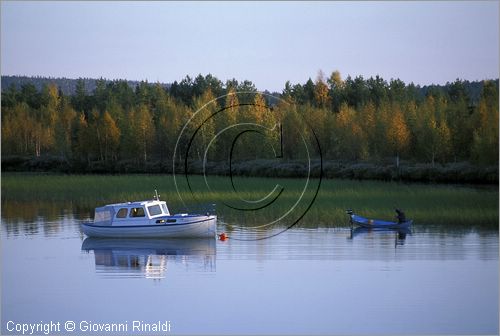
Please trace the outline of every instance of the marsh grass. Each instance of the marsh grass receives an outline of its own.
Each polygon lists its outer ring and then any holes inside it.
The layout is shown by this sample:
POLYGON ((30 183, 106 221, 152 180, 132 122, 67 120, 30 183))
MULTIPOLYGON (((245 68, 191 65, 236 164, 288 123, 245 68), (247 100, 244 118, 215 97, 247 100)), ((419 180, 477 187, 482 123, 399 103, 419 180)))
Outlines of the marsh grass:
MULTIPOLYGON (((107 203, 151 199, 156 188, 162 199, 166 200, 172 212, 199 209, 211 204, 217 204, 217 213, 224 222, 255 226, 284 213, 295 204, 305 184, 302 179, 237 177, 233 182, 236 193, 227 177, 210 176, 207 180, 210 188, 206 188, 206 183, 202 176, 189 176, 191 194, 182 176, 177 180, 182 202, 179 198, 171 175, 45 175, 9 173, 2 175, 1 184, 3 212, 8 214, 10 205, 26 202, 49 204, 54 208, 71 206, 91 215, 94 207, 107 203), (275 203, 258 211, 242 211, 229 208, 227 204, 246 204, 243 200, 255 202, 270 193, 277 184, 284 189, 275 203)), ((350 208, 364 216, 389 220, 393 219, 395 206, 404 209, 408 217, 413 219, 416 226, 432 225, 498 227, 498 188, 480 189, 465 186, 408 184, 392 182, 340 180, 323 179, 314 203, 298 225, 304 227, 331 226, 344 226, 349 224, 344 210, 350 208)), ((312 180, 312 187, 304 193, 305 202, 298 205, 297 212, 304 212, 308 203, 314 198, 316 180, 312 180)))

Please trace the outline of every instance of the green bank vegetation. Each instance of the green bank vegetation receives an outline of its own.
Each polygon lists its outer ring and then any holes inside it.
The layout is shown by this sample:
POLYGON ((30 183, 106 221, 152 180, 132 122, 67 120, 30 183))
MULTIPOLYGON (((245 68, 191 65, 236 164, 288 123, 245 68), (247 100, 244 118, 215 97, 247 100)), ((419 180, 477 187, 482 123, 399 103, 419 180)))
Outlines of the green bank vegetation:
MULTIPOLYGON (((299 225, 303 227, 333 226, 344 226, 348 224, 344 209, 351 208, 363 215, 389 219, 393 216, 393 207, 402 207, 418 228, 433 225, 443 225, 451 227, 489 227, 494 228, 498 226, 498 188, 476 188, 447 185, 406 184, 393 182, 337 180, 323 180, 316 200, 299 225)), ((121 176, 99 175, 43 175, 8 173, 2 175, 2 211, 5 216, 34 220, 40 215, 55 219, 62 215, 62 209, 71 209, 78 216, 91 218, 94 207, 107 203, 138 200, 152 197, 156 188, 173 212, 182 212, 185 206, 177 195, 172 176, 162 175, 125 175, 121 176)), ((179 183, 181 195, 191 211, 203 209, 204 205, 216 203, 217 213, 224 222, 242 225, 256 226, 272 219, 291 208, 298 198, 304 186, 304 179, 291 179, 236 177, 234 183, 238 193, 232 191, 228 178, 213 176, 208 177, 210 190, 206 188, 204 179, 200 176, 190 176, 192 187, 196 195, 195 201, 183 183, 179 183), (284 191, 273 205, 258 211, 238 211, 224 205, 239 199, 257 200, 268 194, 277 184, 283 187, 284 191)), ((314 187, 306 192, 305 199, 310 201, 314 194, 314 187)), ((312 180, 312 185, 319 181, 312 180)))

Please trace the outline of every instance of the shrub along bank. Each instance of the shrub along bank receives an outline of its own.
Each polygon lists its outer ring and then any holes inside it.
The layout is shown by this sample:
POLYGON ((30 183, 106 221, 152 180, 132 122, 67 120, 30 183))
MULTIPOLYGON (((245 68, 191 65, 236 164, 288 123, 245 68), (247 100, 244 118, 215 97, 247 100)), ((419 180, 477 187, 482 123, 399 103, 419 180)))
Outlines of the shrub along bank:
MULTIPOLYGON (((413 182, 483 184, 498 184, 499 171, 497 165, 483 166, 474 165, 467 162, 461 162, 442 164, 431 164, 415 163, 402 161, 398 168, 394 163, 386 162, 370 162, 318 161, 312 161, 310 165, 306 162, 297 161, 251 160, 232 163, 230 168, 228 162, 208 162, 204 167, 199 161, 193 162, 188 162, 188 174, 197 174, 245 176, 272 177, 303 178, 307 176, 319 177, 322 168, 322 177, 327 178, 334 178, 364 180, 400 181, 413 182)), ((56 156, 47 156, 36 158, 17 156, 2 156, 2 172, 46 172, 74 174, 125 174, 135 173, 164 174, 173 173, 172 161, 152 161, 145 164, 138 164, 134 161, 100 162, 90 162, 68 161, 56 156)), ((176 173, 184 173, 184 161, 176 169, 176 173)))

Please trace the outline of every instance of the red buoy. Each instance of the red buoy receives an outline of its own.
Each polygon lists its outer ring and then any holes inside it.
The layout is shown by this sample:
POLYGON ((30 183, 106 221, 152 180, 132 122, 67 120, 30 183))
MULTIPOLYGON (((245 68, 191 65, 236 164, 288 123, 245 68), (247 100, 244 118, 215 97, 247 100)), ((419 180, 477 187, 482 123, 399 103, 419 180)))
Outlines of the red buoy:
POLYGON ((223 231, 222 233, 218 235, 219 239, 219 240, 224 241, 229 238, 223 231))

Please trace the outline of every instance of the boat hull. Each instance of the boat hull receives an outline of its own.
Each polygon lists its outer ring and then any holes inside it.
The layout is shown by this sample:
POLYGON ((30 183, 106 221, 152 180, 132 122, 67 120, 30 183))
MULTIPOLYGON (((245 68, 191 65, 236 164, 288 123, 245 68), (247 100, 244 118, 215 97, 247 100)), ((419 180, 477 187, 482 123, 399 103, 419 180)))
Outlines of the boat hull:
POLYGON ((366 228, 377 228, 398 229, 402 229, 409 228, 412 224, 413 220, 409 220, 401 223, 388 221, 376 220, 366 218, 356 215, 351 215, 351 219, 352 223, 366 228))
POLYGON ((137 225, 111 225, 107 226, 97 225, 90 223, 84 223, 80 225, 82 230, 88 237, 113 238, 208 238, 216 236, 216 228, 217 216, 204 216, 195 218, 191 221, 183 221, 182 223, 137 225))
POLYGON ((83 241, 81 249, 84 251, 110 251, 123 254, 136 255, 182 255, 216 255, 216 243, 215 239, 205 238, 180 239, 164 238, 118 238, 102 238, 88 237, 83 241))

